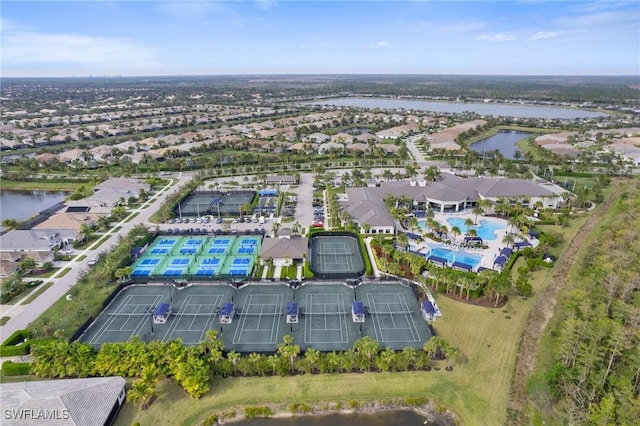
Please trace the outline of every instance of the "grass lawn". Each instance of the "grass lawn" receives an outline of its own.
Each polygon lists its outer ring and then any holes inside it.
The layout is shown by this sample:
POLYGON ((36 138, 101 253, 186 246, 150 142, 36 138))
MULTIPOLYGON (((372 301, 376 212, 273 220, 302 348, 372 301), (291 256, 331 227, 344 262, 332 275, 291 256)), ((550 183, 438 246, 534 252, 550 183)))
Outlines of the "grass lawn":
MULTIPOLYGON (((420 372, 343 374, 285 377, 265 377, 215 378, 212 382, 210 392, 199 400, 190 399, 187 394, 170 381, 163 381, 157 388, 160 394, 147 411, 140 410, 139 405, 125 404, 116 421, 115 426, 128 426, 136 421, 143 425, 192 425, 197 424, 208 415, 217 411, 228 410, 234 407, 268 404, 282 405, 282 411, 288 411, 288 405, 292 402, 312 403, 317 402, 342 402, 346 408, 350 400, 381 400, 386 398, 426 396, 449 407, 456 405, 462 410, 470 409, 465 414, 471 418, 478 413, 481 417, 476 424, 492 424, 484 414, 484 403, 477 401, 463 401, 462 389, 468 381, 477 380, 461 372, 446 372, 443 367, 442 371, 420 372)), ((472 424, 464 420, 463 424, 472 424)))
POLYGON ((5 324, 9 321, 11 317, 7 316, 2 316, 4 317, 0 318, 0 326, 4 325, 5 324))
POLYGON ((132 214, 126 218, 125 222, 130 222, 136 217, 139 215, 139 212, 135 212, 137 213, 132 214))
POLYGON ((31 294, 29 296, 22 304, 28 304, 30 303, 47 290, 47 289, 53 285, 53 282, 48 282, 39 288, 31 294))
POLYGON ((72 270, 72 268, 68 267, 66 268, 65 268, 58 274, 56 278, 60 278, 62 277, 72 270))
POLYGON ((67 191, 72 192, 81 186, 87 186, 86 182, 65 182, 53 180, 29 181, 19 181, 4 179, 3 177, 2 184, 2 190, 23 190, 27 191, 36 190, 59 191, 67 191))
POLYGON ((39 274, 34 274, 28 275, 25 277, 37 279, 42 278, 49 278, 57 272, 60 268, 59 268, 53 267, 55 268, 52 268, 46 272, 39 274))

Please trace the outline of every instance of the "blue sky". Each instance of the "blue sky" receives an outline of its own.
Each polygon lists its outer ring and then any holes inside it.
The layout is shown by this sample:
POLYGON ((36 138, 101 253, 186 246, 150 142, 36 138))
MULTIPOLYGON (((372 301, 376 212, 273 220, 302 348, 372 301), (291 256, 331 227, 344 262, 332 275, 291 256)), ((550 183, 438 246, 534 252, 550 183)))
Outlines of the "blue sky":
POLYGON ((229 1, 50 1, 2 1, 0 16, 1 76, 176 75, 375 73, 401 74, 586 75, 640 75, 640 2, 636 1, 428 1, 229 1))

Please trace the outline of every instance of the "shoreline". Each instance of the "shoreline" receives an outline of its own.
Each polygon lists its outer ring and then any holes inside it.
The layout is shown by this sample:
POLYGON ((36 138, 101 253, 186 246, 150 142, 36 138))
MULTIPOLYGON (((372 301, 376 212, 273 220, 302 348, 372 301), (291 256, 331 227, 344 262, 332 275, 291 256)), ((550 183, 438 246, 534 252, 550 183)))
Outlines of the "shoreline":
MULTIPOLYGON (((334 415, 347 416, 357 414, 373 415, 377 413, 392 411, 411 411, 425 419, 425 423, 434 422, 440 426, 454 426, 458 424, 458 416, 448 408, 429 401, 419 405, 409 405, 400 400, 376 401, 358 402, 359 406, 355 408, 340 408, 344 403, 319 403, 304 405, 311 409, 307 412, 291 412, 286 405, 266 404, 259 407, 267 407, 273 410, 273 414, 266 416, 256 416, 255 419, 283 419, 308 416, 317 417, 334 415)), ((231 409, 218 413, 214 413, 200 420, 199 424, 215 425, 234 424, 241 422, 248 422, 254 419, 246 419, 244 409, 249 407, 242 406, 237 409, 231 409), (214 416, 218 416, 214 422, 206 422, 214 416), (227 417, 226 413, 233 413, 234 417, 227 417)))

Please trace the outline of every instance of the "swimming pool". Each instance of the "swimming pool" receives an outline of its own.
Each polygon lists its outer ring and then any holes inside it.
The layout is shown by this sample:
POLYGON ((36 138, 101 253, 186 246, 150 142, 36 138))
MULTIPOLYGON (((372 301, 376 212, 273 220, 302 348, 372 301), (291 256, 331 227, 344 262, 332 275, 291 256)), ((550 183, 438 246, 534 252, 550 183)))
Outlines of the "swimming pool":
POLYGON ((454 250, 441 246, 433 246, 427 255, 427 259, 431 255, 446 259, 449 264, 451 264, 455 261, 468 265, 474 268, 479 264, 483 257, 480 255, 470 253, 463 250, 454 250))
MULTIPOLYGON (((478 226, 471 226, 470 229, 476 230, 477 236, 485 240, 496 240, 497 238, 496 231, 506 228, 506 225, 496 221, 484 220, 480 220, 478 226)), ((467 233, 467 225, 465 225, 465 219, 455 217, 457 218, 450 218, 446 219, 449 225, 458 227, 463 233, 467 233)))

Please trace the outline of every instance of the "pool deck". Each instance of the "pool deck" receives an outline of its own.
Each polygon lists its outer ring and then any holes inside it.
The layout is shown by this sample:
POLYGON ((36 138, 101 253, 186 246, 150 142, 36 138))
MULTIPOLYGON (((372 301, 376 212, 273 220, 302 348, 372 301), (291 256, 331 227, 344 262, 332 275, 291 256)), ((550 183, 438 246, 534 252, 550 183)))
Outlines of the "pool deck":
MULTIPOLYGON (((502 241, 506 234, 510 233, 511 227, 505 219, 477 215, 478 222, 485 220, 500 222, 504 224, 505 228, 496 231, 497 238, 493 240, 482 240, 489 247, 486 249, 464 248, 462 249, 472 254, 477 254, 483 256, 478 266, 493 269, 494 261, 502 248, 506 247, 502 241)), ((435 213, 434 220, 441 224, 447 225, 450 231, 451 226, 446 220, 450 218, 457 218, 464 219, 469 218, 475 221, 476 215, 469 210, 465 210, 457 213, 435 213)), ((443 244, 433 240, 428 239, 418 244, 412 244, 410 249, 427 254, 430 250, 429 245, 439 245, 443 244)), ((464 240, 464 230, 462 228, 463 234, 455 237, 456 242, 458 243, 464 240)), ((538 242, 536 239, 526 238, 535 247, 538 242)))

